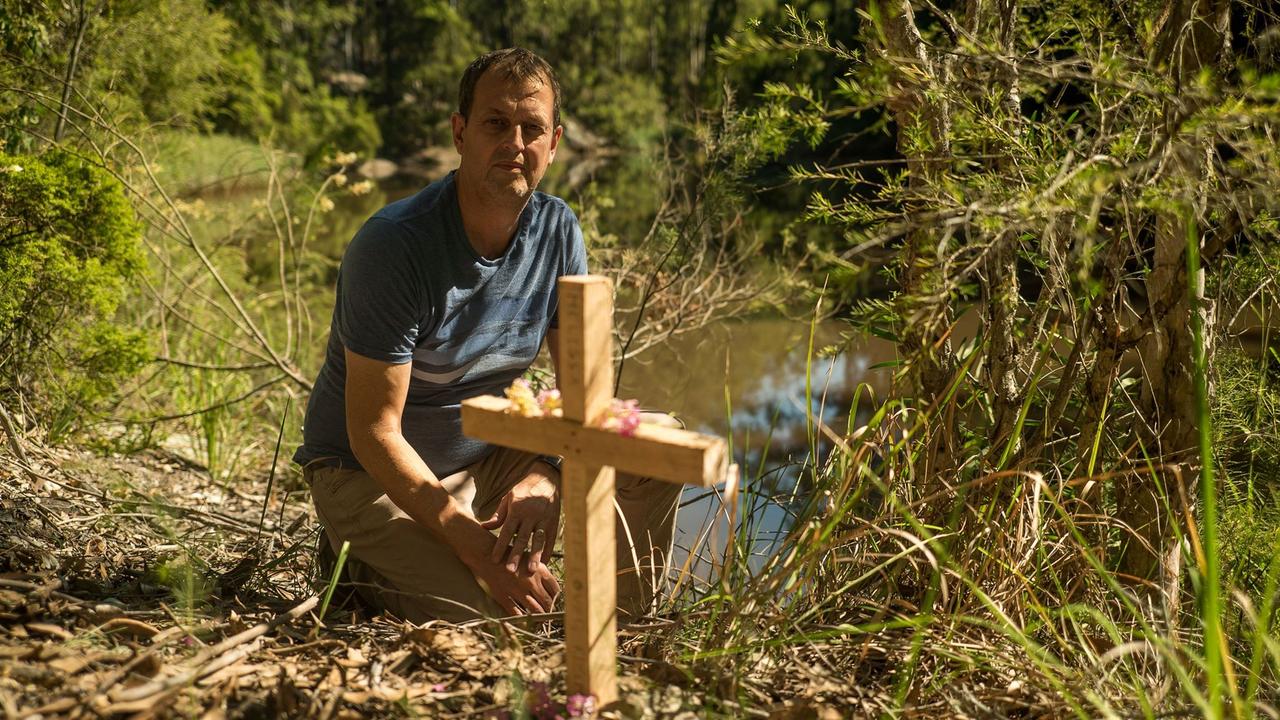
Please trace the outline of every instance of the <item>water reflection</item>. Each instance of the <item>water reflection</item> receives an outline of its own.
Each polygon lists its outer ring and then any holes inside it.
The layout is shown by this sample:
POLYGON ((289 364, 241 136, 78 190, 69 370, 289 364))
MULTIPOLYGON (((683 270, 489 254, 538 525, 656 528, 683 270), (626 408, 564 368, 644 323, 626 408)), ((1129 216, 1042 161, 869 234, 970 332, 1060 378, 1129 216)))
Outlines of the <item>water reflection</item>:
MULTIPOLYGON (((811 355, 810 322, 768 318, 719 323, 673 339, 623 364, 619 395, 638 398, 647 406, 664 409, 682 418, 691 429, 728 437, 742 474, 739 520, 751 542, 750 568, 757 571, 776 549, 803 494, 807 470, 831 449, 808 419, 817 418, 837 432, 845 431, 854 391, 865 382, 881 397, 889 384, 889 371, 872 367, 895 356, 892 343, 871 337, 834 355, 814 356, 824 347, 841 346, 847 326, 838 322, 820 322, 813 330, 811 355)), ((682 568, 687 561, 696 577, 707 579, 724 553, 729 524, 721 508, 721 489, 686 488, 676 530, 674 564, 682 568)))

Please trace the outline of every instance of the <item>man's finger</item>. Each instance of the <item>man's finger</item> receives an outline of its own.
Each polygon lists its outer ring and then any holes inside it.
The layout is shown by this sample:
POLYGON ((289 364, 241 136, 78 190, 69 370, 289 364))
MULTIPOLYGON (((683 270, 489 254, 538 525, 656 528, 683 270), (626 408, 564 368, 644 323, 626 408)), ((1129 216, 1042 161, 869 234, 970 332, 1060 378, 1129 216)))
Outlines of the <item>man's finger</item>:
POLYGON ((558 534, 559 518, 554 515, 546 526, 546 535, 544 541, 544 555, 550 557, 554 549, 558 534))
POLYGON ((505 559, 513 536, 517 530, 515 522, 503 522, 497 541, 494 546, 491 558, 494 563, 501 563, 505 559))
POLYGON ((548 571, 542 573, 541 580, 544 590, 551 597, 551 604, 554 604, 554 600, 559 595, 561 588, 555 576, 548 571))
POLYGON ((544 555, 549 556, 551 551, 547 540, 549 533, 543 528, 539 526, 534 532, 531 538, 531 546, 528 561, 528 573, 534 573, 535 572, 544 555))
POLYGON ((532 584, 533 595, 543 609, 542 612, 549 612, 551 607, 552 597, 543 584, 540 579, 536 577, 532 579, 532 584))
POLYGON ((514 541, 508 556, 508 564, 507 566, 510 571, 515 572, 520 559, 528 548, 529 541, 533 528, 533 523, 527 522, 521 525, 519 531, 515 536, 514 541))
POLYGON ((541 613, 546 612, 540 602, 533 595, 525 595, 524 602, 525 607, 531 612, 536 613, 541 613))
POLYGON ((548 558, 552 554, 558 534, 560 518, 559 516, 560 508, 559 503, 556 503, 552 514, 547 525, 547 535, 545 541, 544 553, 548 558))
POLYGON ((517 615, 522 614, 520 610, 519 604, 514 601, 514 599, 509 596, 505 596, 498 600, 499 604, 505 612, 511 615, 517 615))
POLYGON ((483 528, 491 530, 495 528, 500 527, 505 520, 507 514, 510 501, 510 494, 504 496, 492 517, 480 523, 483 528))

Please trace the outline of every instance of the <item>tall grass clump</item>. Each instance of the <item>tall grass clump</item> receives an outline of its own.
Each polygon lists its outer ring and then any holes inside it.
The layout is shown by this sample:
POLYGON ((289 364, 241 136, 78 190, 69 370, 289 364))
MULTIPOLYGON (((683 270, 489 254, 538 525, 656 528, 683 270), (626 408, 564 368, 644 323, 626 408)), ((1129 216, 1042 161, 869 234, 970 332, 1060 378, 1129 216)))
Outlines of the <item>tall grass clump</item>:
MULTIPOLYGON (((1261 50, 1231 28, 1272 23, 1247 5, 1177 2, 1122 18, 1111 5, 1088 3, 970 3, 955 12, 894 2, 865 5, 854 45, 830 39, 823 24, 792 11, 773 32, 761 26, 737 39, 725 60, 761 53, 818 53, 833 67, 833 81, 822 87, 767 86, 764 112, 842 131, 890 133, 897 158, 865 163, 854 157, 792 170, 793 180, 813 189, 809 219, 842 227, 846 244, 829 250, 842 263, 872 271, 888 256, 893 297, 849 304, 850 324, 895 338, 899 352, 891 392, 857 428, 813 427, 834 452, 806 478, 807 500, 780 552, 761 571, 736 577, 738 592, 705 595, 717 622, 686 625, 687 659, 709 674, 733 657, 758 669, 802 662, 815 677, 866 685, 868 710, 901 713, 1242 717, 1274 713, 1280 667, 1272 619, 1279 561, 1274 542, 1241 547, 1244 538, 1274 538, 1272 480, 1259 472, 1271 458, 1274 278, 1240 286, 1241 268, 1274 267, 1276 195, 1277 76, 1259 71, 1261 50)), ((739 699, 768 684, 766 675, 747 673, 739 699)))

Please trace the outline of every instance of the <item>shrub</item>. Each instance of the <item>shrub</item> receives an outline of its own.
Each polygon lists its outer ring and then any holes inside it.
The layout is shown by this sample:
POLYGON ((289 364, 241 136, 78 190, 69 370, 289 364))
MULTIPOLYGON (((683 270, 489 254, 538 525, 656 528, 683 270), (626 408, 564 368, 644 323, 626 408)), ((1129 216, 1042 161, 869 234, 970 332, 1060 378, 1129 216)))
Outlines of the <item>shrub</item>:
POLYGON ((120 184, 104 171, 65 152, 52 151, 39 156, 0 156, 0 400, 17 400, 37 413, 40 423, 56 438, 77 425, 127 377, 138 370, 148 357, 143 333, 113 325, 112 318, 130 283, 140 277, 145 267, 141 246, 141 228, 120 184))

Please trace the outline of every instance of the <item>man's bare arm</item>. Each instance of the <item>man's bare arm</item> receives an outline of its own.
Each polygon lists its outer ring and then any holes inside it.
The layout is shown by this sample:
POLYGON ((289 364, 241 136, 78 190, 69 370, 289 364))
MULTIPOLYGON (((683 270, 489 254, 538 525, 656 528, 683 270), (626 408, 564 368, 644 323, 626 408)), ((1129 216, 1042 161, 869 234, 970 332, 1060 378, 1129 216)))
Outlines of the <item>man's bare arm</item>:
MULTIPOLYGON (((551 557, 557 536, 560 509, 559 494, 559 472, 556 465, 541 461, 533 464, 525 474, 502 499, 493 517, 483 521, 482 526, 488 529, 498 529, 499 533, 491 558, 514 570, 522 557, 530 573, 541 566, 543 559, 551 557)), ((550 328, 545 339, 554 370, 558 374, 559 360, 559 338, 557 329, 550 328)))
POLYGON ((553 369, 556 379, 556 385, 559 386, 559 369, 560 365, 559 350, 559 338, 558 329, 554 328, 549 328, 546 338, 547 345, 553 369))
POLYGON ((540 582, 517 576, 490 559, 495 542, 494 536, 459 506, 403 436, 401 421, 411 376, 411 363, 396 365, 371 359, 346 350, 346 416, 350 445, 357 459, 393 502, 424 528, 448 544, 465 564, 486 584, 491 595, 509 612, 517 612, 516 603, 536 612, 550 606, 550 597, 540 582))

